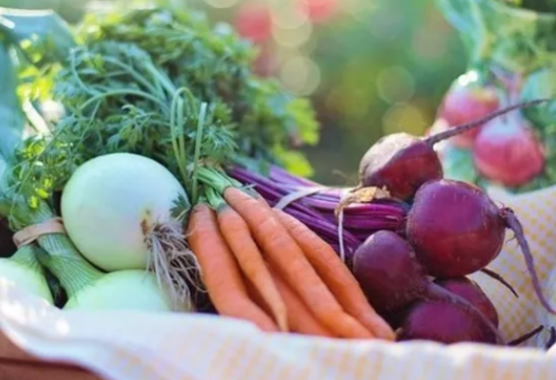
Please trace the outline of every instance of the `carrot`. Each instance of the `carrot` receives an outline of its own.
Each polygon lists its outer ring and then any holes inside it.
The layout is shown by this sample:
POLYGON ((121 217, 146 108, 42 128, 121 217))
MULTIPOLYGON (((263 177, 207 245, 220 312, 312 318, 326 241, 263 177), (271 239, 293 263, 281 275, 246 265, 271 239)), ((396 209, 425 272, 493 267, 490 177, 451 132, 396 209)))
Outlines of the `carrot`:
POLYGON ((269 316, 249 298, 238 266, 218 228, 218 225, 214 211, 205 204, 198 204, 191 213, 188 228, 188 241, 199 262, 201 269, 201 275, 210 297, 217 311, 222 315, 250 321, 257 325, 262 330, 268 332, 275 332, 279 329, 269 316))
POLYGON ((363 325, 345 312, 310 264, 301 249, 289 234, 285 227, 278 221, 270 207, 266 204, 254 198, 237 188, 229 187, 224 191, 224 197, 230 206, 234 208, 248 224, 257 242, 269 261, 285 279, 320 322, 338 336, 348 338, 371 338, 374 336, 363 325))
POLYGON ((220 230, 244 274, 259 291, 264 300, 268 303, 270 309, 281 331, 288 332, 287 310, 283 300, 272 278, 261 253, 253 240, 248 226, 238 213, 227 205, 223 207, 219 207, 217 213, 220 230))
MULTIPOLYGON (((330 337, 335 337, 332 333, 325 328, 311 313, 299 298, 295 292, 273 271, 272 275, 273 279, 277 286, 281 295, 287 306, 288 312, 288 323, 291 332, 307 335, 330 337)), ((264 300, 254 285, 248 280, 246 284, 248 292, 255 302, 265 310, 269 310, 268 304, 264 300)))
POLYGON ((345 310, 357 319, 375 335, 380 338, 388 340, 395 340, 395 334, 388 324, 376 312, 369 303, 357 281, 330 245, 323 240, 304 224, 293 217, 280 210, 273 210, 280 222, 284 225, 290 234, 304 252, 308 260, 345 310))
POLYGON ((288 321, 291 327, 291 331, 301 334, 328 337, 334 337, 334 335, 315 318, 307 307, 289 285, 276 274, 273 275, 274 280, 288 308, 288 321))

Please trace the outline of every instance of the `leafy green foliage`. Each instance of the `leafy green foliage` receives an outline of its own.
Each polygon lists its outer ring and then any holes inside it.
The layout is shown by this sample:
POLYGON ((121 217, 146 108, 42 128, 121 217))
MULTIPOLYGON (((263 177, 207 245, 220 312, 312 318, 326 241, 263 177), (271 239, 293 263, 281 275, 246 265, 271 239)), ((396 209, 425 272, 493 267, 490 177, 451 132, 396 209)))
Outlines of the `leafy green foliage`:
POLYGON ((23 129, 24 119, 19 100, 16 91, 17 83, 16 76, 16 72, 11 59, 8 44, 0 39, 0 134, 0 157, 5 161, 10 161, 15 147, 20 141, 23 129))
MULTIPOLYGON (((64 106, 65 115, 55 122, 52 131, 26 140, 22 149, 17 151, 17 163, 11 173, 11 198, 25 201, 25 207, 34 208, 51 198, 54 192, 61 189, 75 169, 84 162, 99 155, 118 152, 136 153, 159 161, 178 177, 195 200, 197 193, 195 170, 199 162, 215 165, 230 163, 243 156, 270 162, 288 162, 308 173, 309 169, 300 155, 296 161, 287 146, 290 142, 315 144, 318 134, 313 111, 306 100, 296 99, 281 91, 275 82, 258 78, 251 73, 251 64, 255 55, 253 48, 226 28, 211 29, 206 21, 198 14, 157 8, 115 13, 98 17, 90 15, 80 27, 75 39, 80 42, 59 63, 52 57, 22 72, 25 81, 19 92, 31 102, 52 98, 64 106)), ((188 206, 188 199, 177 203, 175 212, 182 214, 188 206)))
POLYGON ((454 27, 459 31, 466 42, 471 55, 471 64, 475 65, 480 64, 496 65, 511 72, 529 72, 547 65, 554 61, 556 52, 556 45, 553 38, 556 27, 556 15, 530 12, 522 12, 507 6, 501 2, 490 0, 436 0, 440 8, 454 27))
POLYGON ((74 38, 65 21, 52 11, 16 11, 4 8, 0 8, 0 33, 12 44, 19 47, 24 53, 27 60, 37 66, 41 66, 44 64, 49 64, 54 61, 64 60, 70 50, 75 44, 74 38))
POLYGON ((85 22, 87 33, 81 36, 88 45, 104 40, 132 43, 145 51, 152 57, 154 64, 161 68, 177 87, 187 87, 197 98, 212 104, 218 109, 222 120, 232 122, 237 129, 237 144, 242 154, 274 162, 281 162, 281 148, 295 142, 306 144, 316 144, 318 133, 314 113, 307 100, 294 98, 280 90, 277 83, 268 79, 262 80, 252 74, 251 67, 257 51, 247 42, 239 38, 229 27, 220 25, 211 29, 201 13, 162 9, 143 9, 101 17, 88 17, 85 22))

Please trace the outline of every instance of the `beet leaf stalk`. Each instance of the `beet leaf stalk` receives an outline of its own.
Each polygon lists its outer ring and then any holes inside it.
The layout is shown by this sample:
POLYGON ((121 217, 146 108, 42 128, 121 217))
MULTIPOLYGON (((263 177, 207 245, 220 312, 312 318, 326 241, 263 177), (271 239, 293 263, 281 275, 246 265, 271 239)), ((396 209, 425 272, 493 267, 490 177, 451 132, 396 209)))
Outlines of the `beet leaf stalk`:
MULTIPOLYGON (((296 176, 278 167, 271 167, 268 177, 235 165, 227 171, 230 176, 244 185, 253 187, 272 206, 284 205, 282 210, 301 221, 333 247, 340 254, 343 246, 339 243, 340 239, 339 222, 335 213, 348 189, 329 187, 296 176), (283 200, 289 200, 285 206, 283 200)), ((341 236, 346 257, 346 262, 350 262, 352 254, 365 239, 376 231, 387 230, 399 233, 404 231, 405 218, 408 208, 406 204, 395 200, 381 199, 366 203, 353 203, 344 208, 341 236)))

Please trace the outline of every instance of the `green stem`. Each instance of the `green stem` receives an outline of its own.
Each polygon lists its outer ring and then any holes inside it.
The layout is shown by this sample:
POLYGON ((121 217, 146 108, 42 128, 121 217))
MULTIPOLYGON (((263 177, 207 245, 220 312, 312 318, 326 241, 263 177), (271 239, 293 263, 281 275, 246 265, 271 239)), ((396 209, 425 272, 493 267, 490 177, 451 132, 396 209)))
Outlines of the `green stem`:
POLYGON ((145 65, 145 67, 150 74, 159 81, 163 87, 170 95, 175 94, 177 90, 176 88, 169 78, 158 69, 151 63, 145 65))
POLYGON ((198 122, 196 138, 194 158, 193 179, 192 192, 192 196, 193 204, 197 203, 198 197, 198 181, 197 174, 199 166, 200 154, 201 153, 202 137, 204 125, 204 121, 206 116, 207 104, 202 102, 198 122))
MULTIPOLYGON (((104 275, 87 261, 81 255, 66 234, 57 233, 40 236, 37 240, 38 244, 44 251, 38 258, 58 278, 70 298, 84 288, 104 275)), ((24 209, 18 208, 19 216, 26 215, 22 218, 18 218, 18 228, 41 223, 56 217, 46 202, 40 200, 37 208, 33 209, 29 208, 24 209)))
POLYGON ((226 201, 223 198, 221 194, 217 190, 212 187, 207 187, 205 192, 204 193, 206 203, 215 210, 220 210, 220 209, 228 206, 226 201))
POLYGON ((167 110, 167 104, 166 104, 155 97, 149 94, 142 91, 130 90, 129 88, 124 90, 113 90, 109 92, 93 96, 94 97, 90 98, 78 108, 82 111, 87 107, 94 102, 102 99, 107 97, 121 95, 133 95, 146 98, 161 106, 163 109, 167 110))
POLYGON ((19 248, 16 253, 9 259, 31 269, 41 271, 40 263, 36 255, 36 250, 42 250, 35 245, 31 244, 32 245, 26 245, 19 248))
POLYGON ((107 56, 103 56, 103 60, 128 72, 129 75, 133 77, 136 81, 140 83, 150 91, 150 92, 155 93, 157 92, 157 89, 153 86, 141 75, 130 66, 126 64, 107 56))
POLYGON ((482 14, 477 4, 474 0, 469 2, 469 6, 474 19, 476 20, 478 31, 477 47, 475 48, 473 60, 475 64, 479 64, 483 62, 489 55, 490 51, 491 39, 482 14))

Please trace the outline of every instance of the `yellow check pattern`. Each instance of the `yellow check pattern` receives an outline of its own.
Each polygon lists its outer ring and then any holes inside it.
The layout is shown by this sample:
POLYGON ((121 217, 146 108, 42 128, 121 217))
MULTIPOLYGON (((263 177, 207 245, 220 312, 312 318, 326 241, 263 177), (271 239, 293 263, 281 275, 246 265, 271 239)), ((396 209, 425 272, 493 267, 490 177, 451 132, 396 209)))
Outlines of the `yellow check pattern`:
MULTIPOLYGON (((392 343, 373 341, 346 341, 311 338, 289 335, 265 335, 249 324, 213 316, 127 312, 63 312, 51 307, 0 280, 0 328, 17 345, 45 360, 63 360, 82 365, 108 380, 330 380, 527 380, 556 379, 556 349, 546 352, 532 346, 542 347, 549 335, 542 334, 529 342, 530 348, 501 348, 470 344, 460 344, 447 347, 428 342, 392 343)), ((543 311, 533 293, 530 280, 515 241, 509 241, 500 257, 488 267, 503 275, 520 293, 517 299, 502 286, 481 274, 473 276, 484 288, 499 310, 502 332, 510 340, 540 325, 556 325, 556 319, 543 311)), ((552 303, 556 304, 556 214, 556 187, 513 198, 494 193, 496 199, 515 210, 524 224, 544 288, 552 303)))

